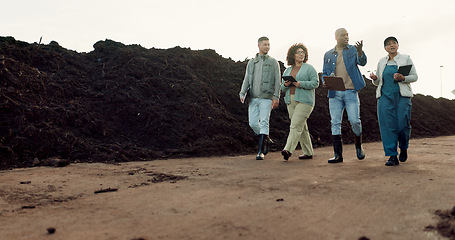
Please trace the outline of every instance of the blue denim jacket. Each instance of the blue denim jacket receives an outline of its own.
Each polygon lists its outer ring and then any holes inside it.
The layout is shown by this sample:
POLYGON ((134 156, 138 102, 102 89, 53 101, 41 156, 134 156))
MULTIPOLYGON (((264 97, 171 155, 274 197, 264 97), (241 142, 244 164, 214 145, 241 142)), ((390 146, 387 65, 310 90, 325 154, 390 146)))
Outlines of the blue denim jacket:
MULTIPOLYGON (((361 57, 358 57, 357 50, 354 45, 347 45, 343 50, 343 59, 348 73, 353 83, 355 90, 358 91, 366 85, 363 77, 359 70, 358 65, 365 66, 367 62, 367 58, 364 52, 361 57)), ((324 58, 323 71, 322 76, 329 76, 335 73, 336 62, 338 55, 335 47, 325 53, 324 58)), ((335 95, 335 91, 328 90, 328 98, 333 98, 335 95)))

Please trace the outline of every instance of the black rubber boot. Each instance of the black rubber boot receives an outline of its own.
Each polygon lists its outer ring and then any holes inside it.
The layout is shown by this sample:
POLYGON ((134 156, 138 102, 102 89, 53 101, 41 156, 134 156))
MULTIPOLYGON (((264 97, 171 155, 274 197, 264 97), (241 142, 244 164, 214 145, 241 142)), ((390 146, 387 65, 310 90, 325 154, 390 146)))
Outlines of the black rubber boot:
POLYGON ((342 151, 342 136, 340 135, 332 135, 333 146, 334 150, 334 157, 328 160, 328 163, 338 163, 343 162, 342 151))
POLYGON ((357 157, 359 160, 363 160, 365 158, 365 154, 364 150, 363 150, 361 145, 362 143, 362 135, 358 136, 355 136, 355 145, 357 157))
POLYGON ((267 136, 263 134, 259 134, 258 137, 259 137, 258 142, 258 153, 256 157, 256 160, 264 160, 263 145, 264 147, 264 136, 267 136))
POLYGON ((264 156, 265 154, 266 156, 269 151, 269 144, 273 143, 273 142, 270 138, 269 136, 264 134, 263 152, 264 156))

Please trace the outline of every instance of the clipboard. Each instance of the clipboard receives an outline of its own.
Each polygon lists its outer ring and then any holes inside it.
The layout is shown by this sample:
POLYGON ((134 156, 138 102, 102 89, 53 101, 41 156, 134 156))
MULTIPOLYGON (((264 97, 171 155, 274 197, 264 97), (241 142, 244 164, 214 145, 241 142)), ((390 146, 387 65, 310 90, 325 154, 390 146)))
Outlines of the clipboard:
POLYGON ((328 76, 323 76, 323 79, 326 85, 329 85, 328 90, 340 91, 344 91, 346 90, 345 87, 344 82, 342 77, 328 76))
POLYGON ((412 65, 402 65, 404 66, 400 66, 398 69, 397 73, 399 73, 403 75, 404 76, 408 76, 412 67, 412 65))
POLYGON ((296 82, 297 82, 295 78, 293 76, 289 75, 284 75, 286 76, 282 76, 282 77, 285 81, 296 82))

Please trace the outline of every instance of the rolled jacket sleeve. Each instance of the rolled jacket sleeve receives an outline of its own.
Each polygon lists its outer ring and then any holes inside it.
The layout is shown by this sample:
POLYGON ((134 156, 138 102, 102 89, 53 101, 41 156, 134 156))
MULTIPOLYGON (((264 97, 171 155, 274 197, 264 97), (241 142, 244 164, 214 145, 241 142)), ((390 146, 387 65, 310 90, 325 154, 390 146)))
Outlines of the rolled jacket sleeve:
POLYGON ((274 93, 273 98, 275 99, 279 99, 280 97, 280 92, 281 78, 281 74, 280 67, 278 61, 274 61, 276 62, 275 65, 275 82, 274 93))
POLYGON ((358 57, 358 54, 357 57, 357 64, 361 66, 365 66, 367 62, 367 58, 365 53, 363 52, 362 51, 362 56, 358 57))
POLYGON ((244 78, 239 95, 241 97, 245 97, 247 89, 248 90, 250 86, 249 74, 250 75, 249 71, 249 67, 252 61, 250 60, 247 65, 244 78))

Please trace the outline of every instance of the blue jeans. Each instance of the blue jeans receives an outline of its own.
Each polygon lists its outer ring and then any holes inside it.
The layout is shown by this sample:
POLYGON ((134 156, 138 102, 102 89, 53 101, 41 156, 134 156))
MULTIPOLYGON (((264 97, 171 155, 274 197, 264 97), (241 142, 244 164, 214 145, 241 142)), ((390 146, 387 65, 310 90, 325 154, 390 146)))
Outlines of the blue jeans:
POLYGON ((262 134, 269 135, 269 123, 270 115, 272 108, 272 99, 256 98, 251 98, 250 101, 248 110, 249 122, 250 126, 257 135, 262 134))
POLYGON ((360 136, 362 132, 362 129, 360 117, 360 102, 357 91, 353 90, 347 90, 345 91, 335 91, 335 95, 333 98, 329 98, 329 107, 331 118, 331 127, 332 135, 341 135, 341 125, 343 116, 345 108, 351 125, 352 131, 358 136, 360 136))

